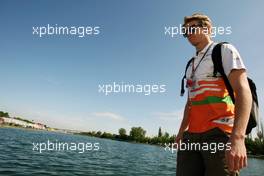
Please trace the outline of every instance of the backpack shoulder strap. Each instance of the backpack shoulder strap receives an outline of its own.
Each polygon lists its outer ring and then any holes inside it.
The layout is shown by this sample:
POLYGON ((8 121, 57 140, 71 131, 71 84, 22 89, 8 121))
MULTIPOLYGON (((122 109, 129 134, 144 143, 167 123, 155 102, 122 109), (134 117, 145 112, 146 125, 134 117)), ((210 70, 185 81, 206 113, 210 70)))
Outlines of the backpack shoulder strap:
POLYGON ((221 42, 217 44, 216 45, 213 49, 212 54, 212 59, 214 66, 214 74, 215 78, 218 71, 222 76, 224 80, 226 87, 231 98, 234 104, 235 102, 235 100, 233 90, 231 85, 226 74, 225 74, 223 66, 222 59, 221 49, 223 44, 227 44, 227 42, 221 42))
POLYGON ((248 81, 252 95, 253 101, 256 103, 257 107, 259 106, 257 93, 256 86, 253 80, 248 77, 248 79, 247 77, 248 81))
POLYGON ((184 86, 184 79, 186 78, 186 74, 187 70, 194 58, 191 58, 187 63, 185 70, 184 75, 181 82, 181 96, 183 96, 185 91, 184 86))

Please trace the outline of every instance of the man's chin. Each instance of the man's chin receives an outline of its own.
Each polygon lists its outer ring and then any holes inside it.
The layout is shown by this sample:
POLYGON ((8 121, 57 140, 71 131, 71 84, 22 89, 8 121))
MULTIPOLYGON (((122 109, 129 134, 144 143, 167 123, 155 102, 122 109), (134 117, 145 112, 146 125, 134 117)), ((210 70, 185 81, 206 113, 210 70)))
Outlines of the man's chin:
POLYGON ((195 46, 199 43, 198 42, 191 38, 190 40, 189 38, 189 42, 194 46, 195 46))
POLYGON ((190 42, 193 46, 197 46, 198 44, 198 42, 191 42, 190 40, 190 42))

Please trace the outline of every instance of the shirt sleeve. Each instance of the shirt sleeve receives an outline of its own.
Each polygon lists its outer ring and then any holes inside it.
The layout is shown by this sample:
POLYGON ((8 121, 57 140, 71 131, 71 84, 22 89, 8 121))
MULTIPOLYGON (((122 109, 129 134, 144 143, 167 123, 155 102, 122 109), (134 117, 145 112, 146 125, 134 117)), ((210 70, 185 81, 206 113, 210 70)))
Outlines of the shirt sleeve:
POLYGON ((228 76, 233 69, 245 69, 246 71, 246 68, 240 55, 236 48, 233 45, 229 44, 223 44, 222 47, 221 51, 222 57, 222 61, 224 70, 226 75, 228 76))

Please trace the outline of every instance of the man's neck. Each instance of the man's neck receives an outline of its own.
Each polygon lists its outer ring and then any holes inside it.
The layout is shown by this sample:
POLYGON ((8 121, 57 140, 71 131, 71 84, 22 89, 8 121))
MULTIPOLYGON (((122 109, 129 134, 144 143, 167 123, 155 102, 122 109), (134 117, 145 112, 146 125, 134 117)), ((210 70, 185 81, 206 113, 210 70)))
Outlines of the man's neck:
POLYGON ((200 42, 196 47, 196 52, 199 52, 205 48, 211 41, 212 40, 208 39, 207 40, 200 42))

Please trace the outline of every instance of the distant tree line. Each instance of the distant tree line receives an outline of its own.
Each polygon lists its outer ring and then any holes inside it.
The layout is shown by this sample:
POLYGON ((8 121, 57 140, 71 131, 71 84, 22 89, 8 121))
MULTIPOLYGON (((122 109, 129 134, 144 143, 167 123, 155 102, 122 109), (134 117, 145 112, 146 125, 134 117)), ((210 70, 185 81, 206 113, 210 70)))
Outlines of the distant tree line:
MULTIPOLYGON (((100 132, 102 131, 82 132, 78 134, 92 136, 101 138, 105 138, 110 139, 122 141, 133 142, 143 143, 157 145, 163 145, 166 143, 174 143, 176 135, 172 135, 170 136, 168 132, 163 133, 160 126, 158 131, 157 136, 151 137, 147 137, 146 135, 146 131, 141 127, 132 127, 128 135, 125 128, 120 128, 118 131, 119 134, 113 134, 105 132, 100 132)), ((258 137, 254 139, 248 137, 245 141, 246 146, 249 153, 249 154, 256 155, 264 155, 264 139, 262 134, 258 134, 258 137)))
POLYGON ((246 147, 248 152, 253 155, 264 155, 264 139, 263 132, 258 132, 257 134, 257 138, 254 139, 247 137, 245 141, 246 147))
POLYGON ((83 132, 82 132, 78 134, 92 136, 96 137, 105 138, 116 140, 131 142, 143 143, 157 145, 161 145, 167 143, 173 143, 175 139, 175 135, 170 136, 169 133, 165 132, 164 134, 162 133, 161 128, 159 128, 158 135, 153 137, 147 137, 146 134, 146 130, 145 130, 141 127, 132 127, 128 135, 125 128, 121 128, 118 130, 118 134, 113 134, 105 132, 102 133, 101 131, 83 132))
MULTIPOLYGON (((132 127, 128 135, 125 128, 121 128, 118 130, 118 134, 113 134, 106 132, 96 131, 88 132, 84 132, 78 133, 78 134, 91 136, 116 140, 131 142, 145 143, 147 144, 162 145, 166 143, 174 143, 176 135, 172 135, 170 136, 168 132, 163 133, 160 126, 157 136, 151 137, 147 137, 146 134, 146 130, 145 130, 141 127, 132 127)), ((253 139, 249 137, 246 138, 245 142, 248 152, 253 155, 264 155, 264 141, 263 130, 262 132, 257 134, 257 138, 253 139)), ((0 117, 5 117, 10 118, 9 113, 7 112, 0 111, 0 117)), ((13 117, 16 119, 24 121, 29 123, 33 123, 33 121, 32 121, 18 117, 13 117)))

